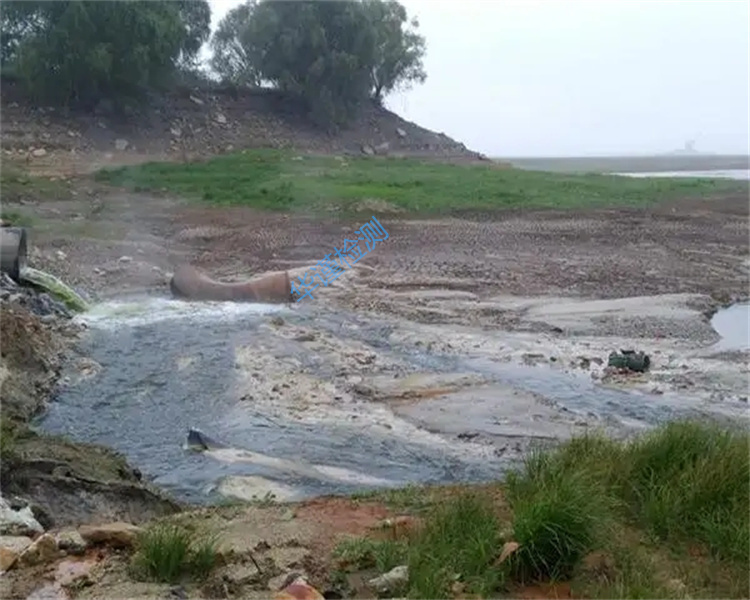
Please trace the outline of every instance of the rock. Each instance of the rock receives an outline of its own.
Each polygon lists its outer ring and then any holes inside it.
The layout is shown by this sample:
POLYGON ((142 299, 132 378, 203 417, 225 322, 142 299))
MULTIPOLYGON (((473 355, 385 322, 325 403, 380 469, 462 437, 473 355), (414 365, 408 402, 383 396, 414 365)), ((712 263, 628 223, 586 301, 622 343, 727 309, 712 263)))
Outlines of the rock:
POLYGON ((198 105, 202 105, 204 104, 203 100, 191 95, 190 98, 191 101, 198 105))
POLYGON ((324 596, 316 589, 310 585, 303 576, 295 574, 295 578, 286 577, 293 580, 282 589, 274 595, 274 600, 324 600, 324 596))
POLYGON ((132 257, 128 256, 121 256, 118 260, 118 262, 123 263, 129 263, 133 261, 132 257))
POLYGON ((180 138, 182 133, 181 129, 178 127, 172 127, 170 130, 171 134, 176 138, 180 138))
POLYGON ((221 113, 217 113, 214 118, 217 123, 222 124, 226 124, 227 120, 225 116, 221 113))
POLYGON ((389 537, 393 539, 402 539, 407 538, 414 534, 420 526, 421 522, 417 517, 406 515, 402 515, 394 518, 386 518, 376 524, 373 529, 385 530, 389 532, 389 537))
POLYGON ((66 530, 61 532, 56 536, 56 540, 58 548, 67 552, 73 555, 81 555, 85 553, 86 547, 86 543, 82 536, 75 530, 66 530))
POLYGON ((59 552, 57 544, 53 536, 45 533, 34 541, 19 557, 18 562, 18 566, 33 566, 50 562, 58 558, 59 552))
POLYGON ((402 565, 394 568, 390 571, 378 577, 369 580, 367 584, 379 593, 394 593, 403 588, 408 582, 408 566, 402 565))
POLYGON ((59 260, 63 260, 67 259, 67 255, 63 251, 59 250, 57 250, 55 254, 56 258, 59 260))
POLYGON ((4 498, 0 497, 0 535, 23 536, 32 536, 38 533, 43 533, 44 529, 35 518, 30 507, 25 507, 19 510, 13 510, 4 498))
POLYGON ((401 128, 396 128, 396 132, 399 137, 401 138, 405 138, 406 136, 407 135, 405 130, 401 128))
POLYGON ((362 153, 366 155, 370 155, 371 156, 375 154, 374 150, 371 146, 367 145, 363 145, 361 148, 362 153))
POLYGON ((113 547, 128 548, 134 545, 138 535, 142 532, 141 528, 132 524, 124 522, 114 522, 109 524, 99 525, 84 525, 79 528, 78 532, 88 545, 103 544, 109 545, 113 547))
POLYGON ((501 564, 520 548, 520 543, 513 541, 509 541, 504 544, 499 557, 496 564, 501 564))
POLYGON ((390 146, 388 142, 384 142, 374 147, 374 150, 376 154, 383 155, 387 154, 389 150, 390 146))
POLYGON ((33 542, 30 538, 23 536, 0 536, 0 572, 8 571, 14 565, 18 558, 33 542))
POLYGON ((117 138, 114 143, 116 150, 121 151, 122 151, 126 150, 129 145, 129 142, 125 139, 121 138, 117 138))
POLYGON ((669 580, 665 584, 668 591, 676 597, 685 597, 687 590, 687 586, 682 580, 674 578, 669 580))
POLYGON ((32 156, 33 156, 37 158, 43 157, 47 155, 47 153, 46 149, 42 148, 38 148, 36 149, 35 149, 31 152, 32 156))

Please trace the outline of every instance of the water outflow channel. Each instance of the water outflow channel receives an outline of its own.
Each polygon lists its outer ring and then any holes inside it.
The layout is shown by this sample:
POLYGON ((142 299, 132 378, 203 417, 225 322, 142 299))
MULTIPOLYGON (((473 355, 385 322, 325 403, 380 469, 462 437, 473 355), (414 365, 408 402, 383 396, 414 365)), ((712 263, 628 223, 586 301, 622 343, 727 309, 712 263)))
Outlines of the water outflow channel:
MULTIPOLYGON (((257 476, 297 490, 301 496, 348 492, 377 485, 477 481, 497 478, 510 465, 488 447, 483 454, 456 437, 460 431, 478 430, 490 438, 509 434, 493 417, 495 406, 485 403, 480 394, 468 401, 459 425, 449 416, 442 424, 438 412, 449 399, 434 399, 399 412, 412 429, 373 427, 365 408, 356 419, 284 419, 268 407, 269 403, 244 402, 238 411, 236 348, 244 346, 264 352, 263 327, 275 313, 288 322, 331 333, 338 339, 364 344, 406 366, 404 372, 472 372, 502 384, 546 397, 562 411, 622 426, 626 423, 653 424, 675 417, 682 410, 662 397, 657 405, 651 396, 597 388, 589 381, 537 368, 506 365, 469 357, 439 355, 389 342, 394 324, 357 315, 298 306, 291 307, 213 303, 195 304, 155 298, 100 304, 82 318, 89 326, 78 348, 80 354, 97 362, 102 370, 94 376, 82 379, 72 364, 68 373, 72 385, 64 386, 39 424, 44 431, 68 435, 76 440, 107 445, 121 452, 151 480, 183 500, 200 504, 217 500, 216 484, 227 476, 257 476), (194 426, 227 445, 273 458, 260 461, 222 461, 210 455, 185 451, 186 434, 194 426), (363 477, 317 477, 302 468, 284 468, 298 461, 307 465, 323 465, 330 471, 345 469, 363 477), (445 433, 446 437, 414 435, 413 423, 445 433), (176 366, 189 357, 190 365, 181 369, 176 366)), ((333 377, 332 368, 292 342, 280 349, 291 356, 313 376, 323 379, 333 377)), ((384 409, 373 402, 372 412, 384 409)))

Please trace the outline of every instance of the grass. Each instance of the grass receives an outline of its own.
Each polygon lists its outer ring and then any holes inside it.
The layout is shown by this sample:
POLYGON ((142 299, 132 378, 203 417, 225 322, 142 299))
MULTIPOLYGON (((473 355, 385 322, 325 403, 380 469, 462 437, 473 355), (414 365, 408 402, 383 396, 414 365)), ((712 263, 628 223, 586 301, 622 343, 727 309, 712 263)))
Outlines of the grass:
POLYGON ((210 536, 203 536, 176 523, 163 522, 153 525, 140 536, 132 564, 134 575, 140 579, 169 583, 175 583, 185 578, 201 581, 205 579, 217 563, 216 540, 210 536))
POLYGON ((270 210, 292 210, 361 212, 360 203, 365 200, 385 201, 394 207, 413 213, 447 213, 455 211, 484 211, 513 208, 571 208, 628 205, 643 205, 670 198, 695 197, 746 190, 748 184, 731 180, 654 178, 631 178, 601 175, 577 175, 504 169, 491 165, 456 165, 400 158, 386 158, 297 156, 290 152, 273 150, 245 150, 239 153, 220 156, 204 162, 184 164, 170 163, 154 163, 103 170, 95 175, 98 180, 140 191, 165 190, 184 197, 219 205, 237 205, 270 210))
MULTIPOLYGON (((63 199, 68 197, 70 192, 68 184, 60 181, 53 181, 49 178, 33 176, 27 173, 23 167, 4 158, 0 170, 0 194, 3 204, 10 202, 17 202, 27 199, 31 200, 48 199, 63 199)), ((13 216, 25 218, 22 214, 9 211, 6 214, 8 219, 12 221, 14 225, 24 225, 24 223, 14 221, 13 216)))
POLYGON ((413 499, 417 512, 423 514, 423 525, 408 540, 349 540, 342 554, 361 557, 351 563, 385 572, 396 563, 409 565, 408 597, 419 598, 454 597, 457 584, 462 591, 482 597, 513 596, 522 586, 545 582, 566 582, 577 597, 635 598, 691 597, 748 597, 747 565, 750 558, 750 434, 745 430, 723 428, 718 425, 685 421, 671 423, 624 443, 593 435, 576 438, 555 449, 531 453, 521 470, 509 475, 503 487, 507 504, 497 502, 497 489, 450 495, 448 499, 427 506, 410 488, 401 495, 388 491, 397 505, 405 506, 413 499), (498 561, 504 542, 517 542, 519 547, 507 560, 498 561))

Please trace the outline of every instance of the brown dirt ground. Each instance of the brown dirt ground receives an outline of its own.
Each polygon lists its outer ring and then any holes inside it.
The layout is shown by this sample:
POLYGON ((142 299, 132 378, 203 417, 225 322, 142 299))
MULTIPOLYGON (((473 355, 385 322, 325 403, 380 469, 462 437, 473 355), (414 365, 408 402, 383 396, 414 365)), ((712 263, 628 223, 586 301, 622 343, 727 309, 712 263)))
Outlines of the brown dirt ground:
MULTIPOLYGON (((411 220, 383 212, 376 214, 391 237, 360 263, 373 268, 363 282, 375 288, 403 291, 435 287, 459 289, 485 296, 504 294, 525 296, 552 295, 606 298, 688 292, 708 294, 723 303, 748 297, 749 198, 737 195, 710 199, 673 202, 653 207, 567 211, 521 211, 461 218, 411 220)), ((360 223, 334 218, 326 220, 294 215, 260 213, 251 209, 195 207, 170 199, 110 190, 84 182, 73 200, 36 202, 24 208, 44 223, 31 231, 31 245, 41 251, 31 257, 32 265, 49 269, 76 285, 105 294, 131 289, 165 291, 166 274, 178 263, 188 261, 218 278, 242 278, 258 272, 288 268, 319 260, 360 223)), ((345 301, 351 308, 373 308, 370 298, 360 294, 345 301)))

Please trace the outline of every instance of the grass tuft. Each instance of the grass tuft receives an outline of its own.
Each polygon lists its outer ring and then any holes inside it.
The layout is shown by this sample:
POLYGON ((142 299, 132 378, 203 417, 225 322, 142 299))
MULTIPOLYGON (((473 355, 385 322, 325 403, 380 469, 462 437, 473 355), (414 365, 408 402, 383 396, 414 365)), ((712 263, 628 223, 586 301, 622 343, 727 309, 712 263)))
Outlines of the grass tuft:
POLYGON ((140 537, 132 564, 135 576, 142 579, 168 583, 174 583, 184 578, 199 580, 205 579, 217 562, 216 542, 212 537, 201 537, 185 528, 171 523, 158 523, 145 531, 140 537))
POLYGON ((487 497, 473 494, 465 494, 454 498, 438 508, 425 521, 424 526, 411 544, 408 561, 409 571, 409 598, 444 598, 452 596, 452 587, 457 581, 466 592, 486 597, 494 594, 504 584, 503 571, 495 563, 501 548, 500 523, 493 506, 487 497))
POLYGON ((512 562, 518 576, 521 580, 553 579, 567 579, 583 556, 605 538, 612 524, 614 504, 597 474, 570 463, 564 455, 540 452, 530 455, 523 474, 510 474, 506 482, 508 499, 513 510, 513 524, 514 540, 521 545, 512 562))

